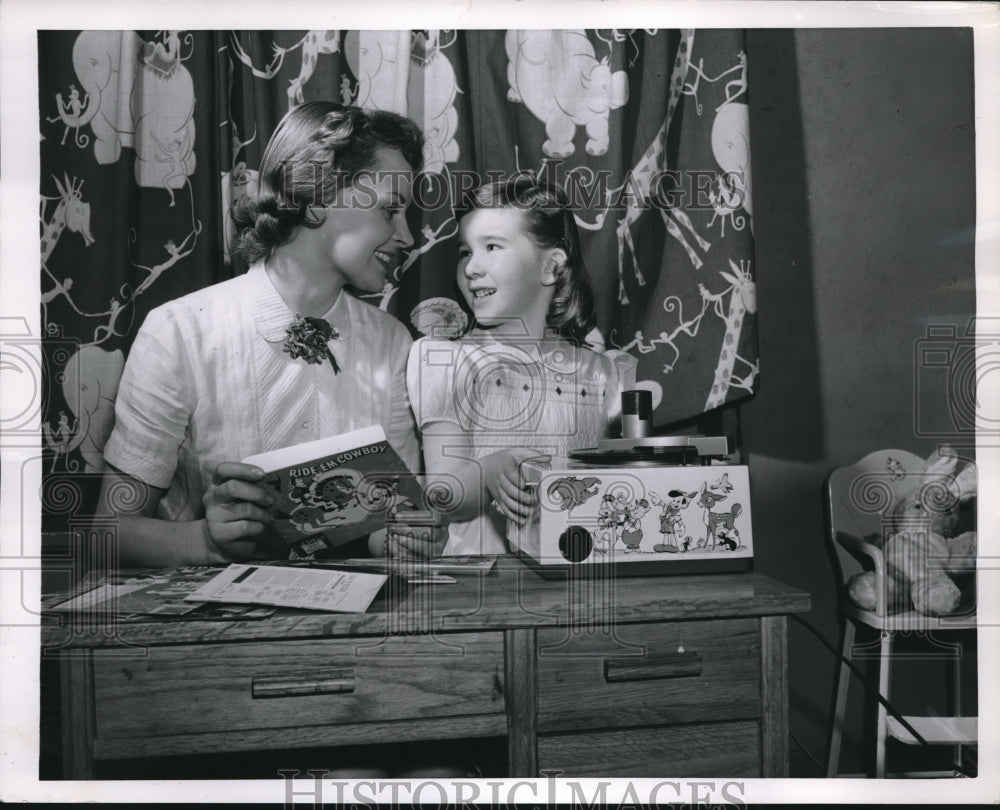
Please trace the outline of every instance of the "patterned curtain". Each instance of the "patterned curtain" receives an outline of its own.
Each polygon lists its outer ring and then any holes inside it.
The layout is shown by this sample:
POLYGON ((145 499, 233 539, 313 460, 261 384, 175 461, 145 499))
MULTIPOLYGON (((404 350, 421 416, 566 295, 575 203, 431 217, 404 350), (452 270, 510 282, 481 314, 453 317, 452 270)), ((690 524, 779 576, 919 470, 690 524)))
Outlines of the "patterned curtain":
POLYGON ((112 427, 114 398, 129 345, 151 307, 243 271, 229 256, 227 208, 236 197, 255 191, 259 158, 277 122, 288 109, 306 100, 330 99, 403 113, 416 120, 426 133, 425 173, 416 186, 411 226, 418 241, 382 291, 365 298, 408 324, 414 334, 458 332, 468 316, 454 286, 456 223, 451 206, 463 191, 498 174, 532 171, 564 185, 575 203, 587 263, 595 288, 602 342, 637 356, 639 385, 653 391, 655 424, 662 427, 752 395, 757 386, 758 368, 746 57, 742 30, 275 31, 267 32, 117 31, 49 31, 39 33, 41 285, 47 361, 45 431, 47 473, 100 472, 102 447, 112 427))

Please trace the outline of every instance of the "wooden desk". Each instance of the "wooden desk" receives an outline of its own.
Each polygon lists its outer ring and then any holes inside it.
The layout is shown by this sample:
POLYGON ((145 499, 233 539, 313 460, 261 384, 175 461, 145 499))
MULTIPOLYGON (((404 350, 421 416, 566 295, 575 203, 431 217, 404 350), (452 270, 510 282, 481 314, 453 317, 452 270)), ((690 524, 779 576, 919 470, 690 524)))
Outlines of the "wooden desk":
POLYGON ((92 779, 95 760, 433 739, 507 736, 509 775, 529 778, 554 769, 568 776, 787 776, 786 614, 808 610, 809 595, 754 573, 646 578, 577 577, 546 582, 514 559, 501 558, 489 575, 460 578, 456 584, 417 586, 379 597, 366 614, 279 613, 258 621, 190 621, 42 628, 45 655, 60 655, 64 776, 92 779))

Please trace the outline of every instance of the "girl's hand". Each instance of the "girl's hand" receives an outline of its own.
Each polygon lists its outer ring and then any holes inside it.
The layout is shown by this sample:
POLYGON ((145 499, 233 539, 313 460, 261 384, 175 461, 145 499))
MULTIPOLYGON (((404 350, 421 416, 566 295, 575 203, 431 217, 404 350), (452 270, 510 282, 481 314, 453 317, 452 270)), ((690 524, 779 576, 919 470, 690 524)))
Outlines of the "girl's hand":
POLYGON ((385 554, 389 557, 433 558, 441 556, 447 542, 448 532, 444 517, 441 513, 432 511, 429 520, 414 520, 405 513, 399 514, 393 519, 387 520, 386 531, 385 554))
POLYGON ((523 526, 525 521, 529 518, 537 496, 534 491, 524 488, 519 469, 520 463, 529 458, 547 461, 551 458, 528 448, 512 448, 497 452, 483 459, 484 466, 485 486, 499 512, 523 526))
POLYGON ((244 560, 250 556, 256 544, 256 536, 262 533, 265 527, 273 522, 273 515, 266 510, 273 504, 273 498, 266 488, 259 483, 266 474, 256 467, 236 462, 222 462, 216 467, 211 484, 202 499, 206 510, 204 524, 208 551, 225 562, 244 560))

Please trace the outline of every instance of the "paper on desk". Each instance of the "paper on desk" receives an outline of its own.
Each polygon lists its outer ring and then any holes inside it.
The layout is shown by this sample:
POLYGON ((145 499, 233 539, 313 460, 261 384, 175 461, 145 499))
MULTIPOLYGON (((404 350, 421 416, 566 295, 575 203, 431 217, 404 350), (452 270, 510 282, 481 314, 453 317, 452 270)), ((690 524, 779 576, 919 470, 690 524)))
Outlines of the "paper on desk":
POLYGON ((388 577, 384 574, 294 567, 244 564, 233 564, 186 597, 188 601, 258 604, 341 612, 365 612, 388 577))
POLYGON ((146 581, 140 581, 117 584, 104 584, 66 601, 53 606, 49 609, 55 611, 74 611, 78 612, 111 602, 121 596, 145 588, 150 584, 146 581))

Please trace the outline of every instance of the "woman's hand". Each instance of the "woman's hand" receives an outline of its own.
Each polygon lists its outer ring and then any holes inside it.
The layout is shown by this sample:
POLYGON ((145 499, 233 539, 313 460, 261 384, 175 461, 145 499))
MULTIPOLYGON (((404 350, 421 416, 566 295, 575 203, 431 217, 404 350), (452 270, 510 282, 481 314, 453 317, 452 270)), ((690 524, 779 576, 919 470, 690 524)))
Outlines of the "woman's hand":
POLYGON ((260 482, 266 474, 257 467, 236 462, 222 462, 215 469, 212 482, 203 497, 206 512, 204 521, 205 533, 209 554, 213 553, 225 562, 244 560, 250 556, 256 545, 256 538, 275 519, 268 509, 273 503, 273 497, 260 482))
POLYGON ((551 457, 527 448, 519 447, 499 451, 481 460, 483 464, 484 483, 496 509, 506 517, 513 520, 520 526, 529 518, 537 496, 535 491, 524 486, 524 482, 520 473, 520 464, 529 458, 547 462, 551 457))

